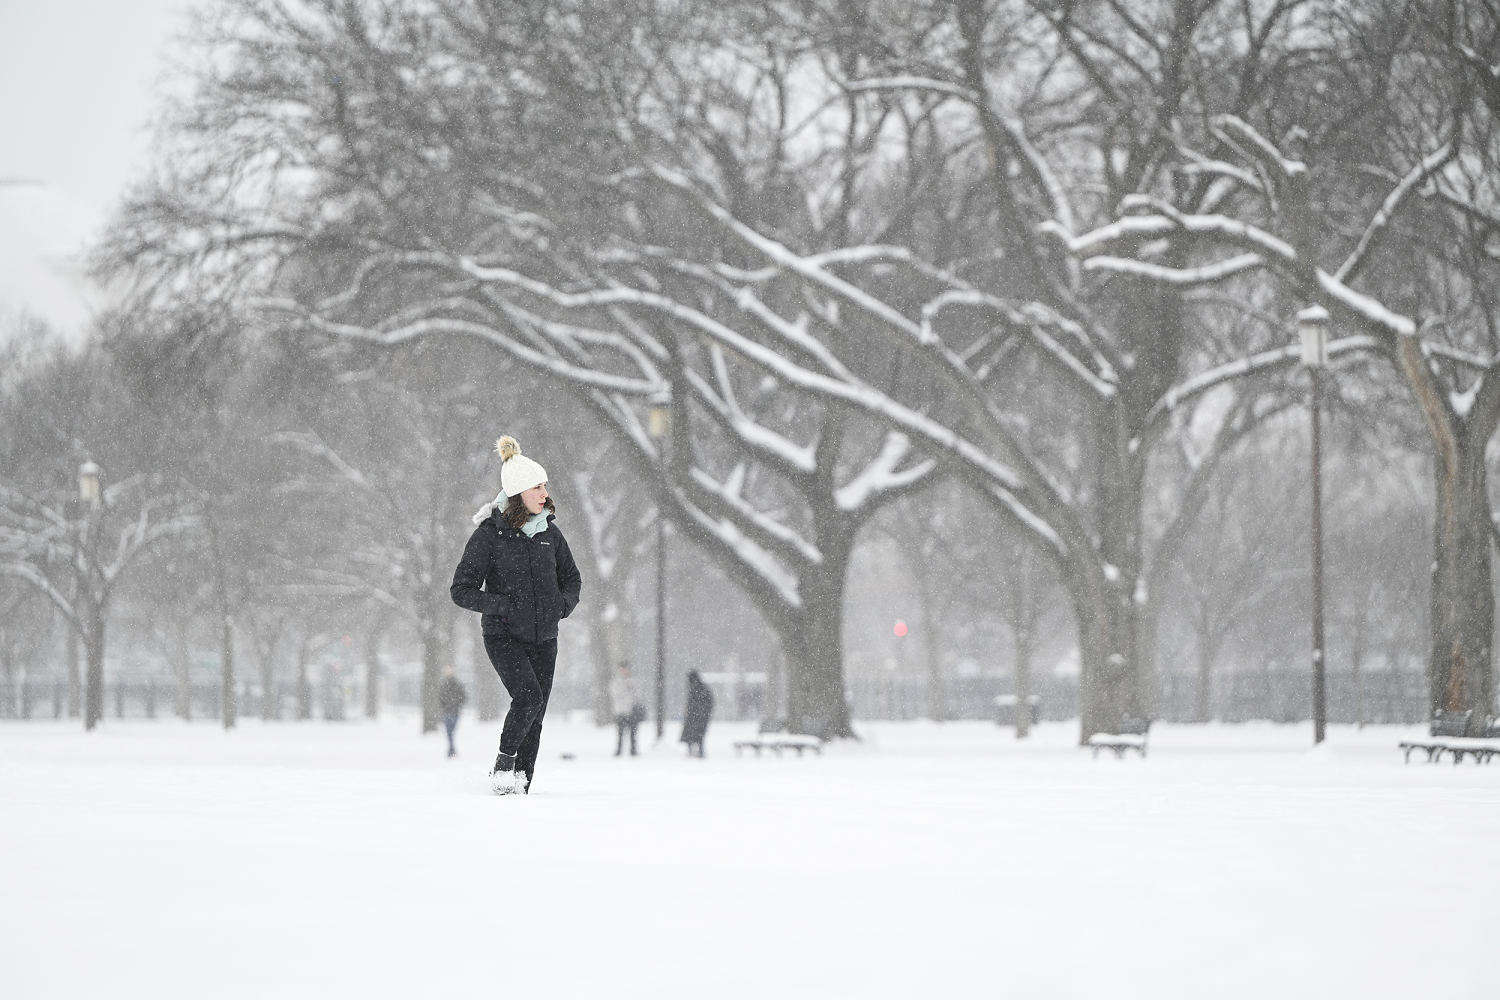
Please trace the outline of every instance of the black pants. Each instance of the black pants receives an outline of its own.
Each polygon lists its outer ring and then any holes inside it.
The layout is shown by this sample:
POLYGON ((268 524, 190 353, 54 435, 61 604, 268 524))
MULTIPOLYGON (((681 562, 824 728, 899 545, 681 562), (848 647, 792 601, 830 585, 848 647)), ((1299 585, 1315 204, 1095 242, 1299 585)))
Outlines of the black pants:
POLYGON ((503 685, 511 697, 511 704, 503 725, 499 748, 500 752, 516 756, 516 769, 525 773, 529 783, 534 776, 545 712, 553 683, 557 650, 557 639, 539 643, 526 643, 509 636, 485 635, 484 642, 486 652, 503 685))
POLYGON ((637 755, 637 717, 633 710, 629 715, 615 715, 615 722, 617 729, 617 744, 615 752, 616 757, 622 753, 625 739, 627 732, 629 737, 630 755, 637 755))
POLYGON ((445 712, 444 717, 444 723, 448 744, 448 756, 452 757, 456 755, 455 738, 455 732, 459 719, 458 713, 454 712, 449 713, 445 712))

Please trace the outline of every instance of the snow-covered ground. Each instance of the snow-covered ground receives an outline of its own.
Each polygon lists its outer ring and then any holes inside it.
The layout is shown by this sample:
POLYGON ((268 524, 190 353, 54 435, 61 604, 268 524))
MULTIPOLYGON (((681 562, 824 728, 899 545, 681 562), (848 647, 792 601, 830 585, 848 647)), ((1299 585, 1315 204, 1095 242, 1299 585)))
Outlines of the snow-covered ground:
POLYGON ((444 759, 440 735, 420 739, 410 718, 371 723, 245 723, 228 735, 210 723, 111 722, 87 736, 73 722, 0 725, 0 997, 21 998, 424 997, 881 998, 1481 998, 1499 998, 1500 766, 1403 764, 1394 743, 1413 728, 1332 729, 1326 747, 1312 751, 1308 726, 1160 727, 1147 760, 1092 759, 1069 725, 1045 725, 1024 744, 993 724, 865 723, 865 741, 813 757, 736 757, 728 744, 748 726, 714 724, 705 761, 685 759, 675 742, 615 760, 612 731, 553 719, 532 796, 494 798, 482 778, 498 726, 464 719, 458 759, 444 759))

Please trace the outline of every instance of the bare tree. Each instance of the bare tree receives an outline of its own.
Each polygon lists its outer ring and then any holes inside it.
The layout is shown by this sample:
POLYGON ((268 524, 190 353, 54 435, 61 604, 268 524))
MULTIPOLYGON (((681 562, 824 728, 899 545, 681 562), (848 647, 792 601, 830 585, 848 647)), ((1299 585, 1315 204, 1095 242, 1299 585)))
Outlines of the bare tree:
MULTIPOLYGON (((1320 26, 1330 43, 1364 41, 1375 62, 1345 66, 1353 100, 1371 96, 1359 74, 1368 70, 1378 79, 1381 118, 1365 122, 1364 143, 1348 156, 1347 122, 1319 119, 1317 132, 1295 131, 1278 141, 1239 116, 1217 116, 1210 131, 1211 149, 1184 147, 1183 162, 1236 195, 1216 212, 1186 211, 1149 196, 1125 199, 1122 218, 1080 236, 1060 231, 1070 249, 1092 271, 1134 275, 1175 288, 1202 286, 1261 269, 1273 272, 1307 301, 1329 312, 1338 326, 1369 337, 1404 381, 1424 416, 1435 461, 1436 501, 1429 677, 1432 708, 1469 709, 1481 725, 1493 702, 1494 601, 1490 561, 1491 510, 1484 453, 1500 421, 1500 314, 1490 293, 1500 259, 1492 244, 1499 214, 1491 183, 1499 151, 1495 113, 1485 99, 1490 74, 1463 54, 1470 49, 1492 51, 1500 30, 1491 11, 1460 4, 1437 39, 1421 19, 1333 17, 1320 26), (1331 221, 1353 212, 1360 221, 1352 230, 1331 221)), ((1341 75, 1336 65, 1318 71, 1341 75)))
POLYGON ((98 466, 81 471, 87 495, 81 500, 37 497, 12 484, 0 482, 0 571, 27 583, 49 599, 83 643, 86 657, 84 728, 93 729, 103 717, 103 670, 109 609, 118 583, 125 570, 154 544, 193 529, 197 520, 179 494, 137 474, 117 483, 100 486, 98 466))

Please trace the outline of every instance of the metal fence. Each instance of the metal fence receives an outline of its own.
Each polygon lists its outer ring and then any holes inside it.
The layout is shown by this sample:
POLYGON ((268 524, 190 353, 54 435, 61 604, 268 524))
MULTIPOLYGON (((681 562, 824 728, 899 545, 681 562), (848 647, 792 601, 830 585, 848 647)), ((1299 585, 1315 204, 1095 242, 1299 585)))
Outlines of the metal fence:
MULTIPOLYGON (((1417 723, 1428 717, 1425 675, 1416 671, 1385 670, 1365 673, 1333 672, 1328 673, 1328 720, 1333 723, 1417 723)), ((1311 669, 1272 667, 1263 670, 1226 673, 1214 678, 1209 715, 1224 722, 1259 720, 1305 722, 1312 715, 1311 669)), ((894 675, 857 677, 847 685, 851 709, 856 720, 907 720, 929 717, 931 692, 926 678, 894 675)), ((104 699, 106 715, 117 718, 155 718, 175 715, 178 693, 176 682, 164 676, 126 676, 106 681, 104 699)), ((942 689, 946 718, 1012 721, 1012 709, 998 707, 995 699, 1015 694, 1010 675, 946 678, 942 689)), ((0 682, 0 719, 61 718, 67 707, 67 684, 63 678, 46 676, 0 682)), ((1163 673, 1148 713, 1161 722, 1192 722, 1198 718, 1198 679, 1194 673, 1163 673)), ((1079 703, 1076 676, 1046 676, 1031 685, 1038 702, 1035 714, 1042 722, 1076 719, 1079 703)), ((357 713, 364 694, 352 678, 337 684, 315 684, 310 692, 312 717, 336 721, 357 713)), ((295 683, 280 684, 268 695, 254 679, 245 679, 237 687, 237 709, 243 717, 260 717, 266 697, 276 699, 275 718, 295 718, 298 701, 295 683)), ((747 687, 719 691, 716 686, 715 719, 755 719, 768 713, 763 689, 747 687)), ((217 718, 220 714, 221 685, 215 680, 195 679, 187 691, 190 717, 217 718)), ((558 683, 549 703, 554 712, 592 711, 595 696, 589 685, 558 683)), ((416 678, 392 678, 385 691, 387 702, 397 706, 416 706, 421 686, 416 678)), ((668 704, 668 715, 680 713, 680 694, 673 689, 668 704)))

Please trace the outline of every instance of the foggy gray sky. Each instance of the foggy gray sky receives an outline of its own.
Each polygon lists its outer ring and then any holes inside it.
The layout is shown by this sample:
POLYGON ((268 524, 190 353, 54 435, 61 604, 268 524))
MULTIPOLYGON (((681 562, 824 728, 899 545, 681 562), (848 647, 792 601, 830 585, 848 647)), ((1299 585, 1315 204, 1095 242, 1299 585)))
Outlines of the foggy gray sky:
POLYGON ((96 215, 107 213, 128 181, 144 167, 153 88, 162 71, 169 40, 183 25, 183 12, 202 0, 0 0, 0 179, 37 179, 96 215))

